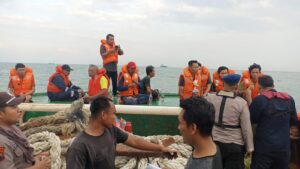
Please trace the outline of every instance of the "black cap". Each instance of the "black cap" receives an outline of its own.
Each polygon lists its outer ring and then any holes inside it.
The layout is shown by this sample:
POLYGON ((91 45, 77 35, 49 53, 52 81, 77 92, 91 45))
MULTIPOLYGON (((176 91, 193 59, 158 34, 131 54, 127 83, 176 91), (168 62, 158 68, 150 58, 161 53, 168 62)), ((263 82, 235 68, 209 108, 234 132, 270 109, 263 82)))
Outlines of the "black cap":
POLYGON ((23 97, 16 97, 6 92, 0 92, 0 108, 3 108, 9 106, 14 106, 18 105, 23 102, 25 98, 23 97))
POLYGON ((62 64, 62 69, 68 71, 69 72, 74 70, 69 66, 70 65, 65 64, 63 66, 62 64))

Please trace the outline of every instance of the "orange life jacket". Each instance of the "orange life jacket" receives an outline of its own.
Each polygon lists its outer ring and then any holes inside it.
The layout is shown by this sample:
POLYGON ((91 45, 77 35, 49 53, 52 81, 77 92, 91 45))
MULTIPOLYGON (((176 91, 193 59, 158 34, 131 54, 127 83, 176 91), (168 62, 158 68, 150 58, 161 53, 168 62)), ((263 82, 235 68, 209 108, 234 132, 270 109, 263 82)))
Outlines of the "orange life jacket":
POLYGON ((33 72, 31 68, 30 67, 26 67, 25 70, 25 75, 23 79, 20 79, 19 76, 18 76, 15 68, 12 68, 10 71, 10 77, 11 87, 13 88, 15 97, 16 96, 20 96, 18 95, 24 94, 32 90, 33 86, 35 85, 33 72))
POLYGON ((210 73, 208 68, 204 66, 202 66, 200 70, 201 72, 200 71, 201 77, 201 86, 200 95, 204 95, 202 94, 206 91, 208 83, 208 80, 210 76, 210 73))
MULTIPOLYGON (((132 76, 128 73, 127 66, 127 65, 123 65, 122 68, 121 72, 122 72, 119 77, 120 80, 122 75, 124 78, 124 80, 123 85, 126 86, 135 82, 136 83, 138 83, 138 71, 137 67, 136 70, 133 74, 132 76)), ((134 96, 138 95, 139 90, 138 89, 138 85, 137 85, 133 88, 129 87, 128 90, 124 91, 120 91, 120 96, 124 96, 128 97, 130 96, 134 96)))
POLYGON ((60 66, 56 66, 56 72, 51 75, 49 79, 47 88, 47 92, 51 92, 55 93, 64 92, 63 90, 59 88, 53 83, 52 82, 53 78, 57 75, 59 75, 64 79, 64 83, 66 86, 70 86, 70 82, 71 83, 69 79, 69 77, 68 77, 62 73, 62 67, 60 66))
POLYGON ((300 112, 297 113, 298 120, 300 123, 300 112))
POLYGON ((189 67, 186 67, 183 72, 184 83, 183 96, 184 98, 182 99, 186 99, 189 98, 193 96, 193 91, 195 87, 198 91, 197 96, 201 96, 201 84, 202 82, 200 70, 199 69, 195 75, 195 80, 193 77, 189 70, 189 67), (195 84, 194 85, 194 80, 197 83, 195 84))
MULTIPOLYGON (((243 71, 241 79, 241 81, 243 84, 243 88, 246 89, 253 83, 251 77, 251 76, 248 70, 247 71, 243 71)), ((252 99, 259 95, 259 86, 257 81, 254 85, 254 89, 252 89, 252 93, 251 94, 252 99)), ((264 75, 262 74, 262 72, 260 76, 264 75)))
MULTIPOLYGON (((107 79, 108 83, 108 88, 106 89, 108 89, 110 85, 110 81, 108 76, 104 73, 106 73, 106 71, 103 67, 102 69, 99 69, 98 73, 94 78, 90 78, 88 86, 88 95, 90 96, 94 96, 98 94, 102 88, 101 85, 100 80, 103 76, 107 79)), ((107 90, 104 95, 104 96, 108 96, 108 90, 107 90)))
MULTIPOLYGON (((110 54, 105 57, 102 56, 103 64, 103 65, 114 62, 118 62, 118 53, 117 51, 114 53, 110 54)), ((115 48, 115 44, 111 45, 110 45, 106 42, 108 41, 104 39, 102 40, 101 41, 101 45, 103 45, 105 47, 106 51, 110 50, 115 48)))
MULTIPOLYGON (((216 92, 218 92, 222 90, 224 90, 224 83, 223 79, 221 79, 218 72, 216 70, 213 75, 213 84, 214 82, 216 92)), ((234 70, 230 70, 229 68, 228 73, 229 74, 235 74, 235 71, 234 70)))

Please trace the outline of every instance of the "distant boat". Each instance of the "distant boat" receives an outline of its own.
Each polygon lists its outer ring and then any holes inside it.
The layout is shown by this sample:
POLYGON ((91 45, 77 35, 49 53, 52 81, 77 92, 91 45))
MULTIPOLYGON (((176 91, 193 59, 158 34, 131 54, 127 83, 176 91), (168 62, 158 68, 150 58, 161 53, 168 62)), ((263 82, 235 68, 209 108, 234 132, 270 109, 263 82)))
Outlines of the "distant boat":
POLYGON ((162 68, 167 68, 167 66, 162 64, 159 66, 162 68))

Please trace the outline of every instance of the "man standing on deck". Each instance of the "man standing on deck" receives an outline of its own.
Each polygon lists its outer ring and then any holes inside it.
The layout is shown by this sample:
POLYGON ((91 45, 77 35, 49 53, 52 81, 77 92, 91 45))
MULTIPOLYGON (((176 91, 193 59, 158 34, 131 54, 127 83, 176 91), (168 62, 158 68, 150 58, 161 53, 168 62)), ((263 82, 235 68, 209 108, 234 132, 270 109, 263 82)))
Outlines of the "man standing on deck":
POLYGON ((129 146, 139 149, 160 152, 166 152, 172 154, 175 152, 168 148, 161 145, 151 143, 143 139, 127 133, 118 128, 113 125, 115 122, 116 118, 115 114, 116 110, 115 106, 113 102, 110 98, 99 96, 93 100, 90 106, 91 116, 89 123, 86 129, 82 132, 77 135, 67 152, 66 165, 67 169, 115 169, 115 165, 116 143, 124 143, 129 146))
POLYGON ((48 169, 50 165, 50 161, 47 159, 42 160, 38 158, 35 159, 33 155, 33 148, 29 144, 25 136, 22 132, 16 125, 20 119, 22 113, 18 107, 18 105, 24 101, 24 97, 19 97, 17 98, 8 94, 4 92, 0 92, 0 168, 3 169, 48 169))
POLYGON ((120 45, 116 45, 114 39, 114 35, 110 34, 109 33, 106 37, 106 39, 101 40, 100 53, 101 56, 103 61, 103 66, 106 70, 107 71, 107 75, 111 78, 112 82, 113 90, 113 95, 117 95, 117 85, 118 69, 117 67, 118 63, 118 55, 123 55, 124 53, 122 49, 121 50, 120 45))
POLYGON ((260 91, 260 95, 254 98, 250 106, 251 117, 251 121, 253 124, 257 124, 256 132, 254 137, 254 141, 255 151, 254 151, 251 165, 251 169, 288 169, 290 160, 290 133, 292 137, 298 133, 298 129, 297 128, 298 124, 296 115, 296 111, 294 99, 286 93, 281 92, 277 92, 274 88, 274 82, 272 76, 264 75, 258 79, 258 83, 260 91))
POLYGON ((201 89, 202 85, 201 82, 202 81, 201 77, 201 73, 199 67, 198 61, 196 60, 190 60, 188 63, 188 67, 184 68, 183 72, 180 76, 179 79, 178 90, 180 101, 182 101, 191 97, 196 96, 202 96, 201 93, 201 89))
POLYGON ((236 95, 236 93, 241 76, 237 74, 232 74, 223 77, 224 85, 224 89, 215 94, 211 94, 206 97, 207 100, 213 104, 216 111, 216 115, 214 120, 213 137, 214 140, 219 147, 221 151, 223 164, 224 168, 229 169, 244 169, 244 163, 245 149, 247 152, 247 154, 251 155, 254 149, 252 129, 251 126, 249 109, 246 101, 242 98, 236 95))
POLYGON ((212 82, 210 75, 210 73, 209 69, 205 66, 198 62, 200 72, 201 76, 201 88, 200 92, 201 96, 207 96, 207 95, 210 91, 211 90, 212 82))

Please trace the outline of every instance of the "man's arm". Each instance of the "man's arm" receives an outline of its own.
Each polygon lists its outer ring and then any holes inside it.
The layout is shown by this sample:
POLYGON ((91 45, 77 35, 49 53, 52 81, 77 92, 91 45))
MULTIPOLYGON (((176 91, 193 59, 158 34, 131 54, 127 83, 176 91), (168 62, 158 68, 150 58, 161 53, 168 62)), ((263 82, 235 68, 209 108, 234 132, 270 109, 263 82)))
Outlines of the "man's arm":
POLYGON ((144 83, 145 86, 148 94, 152 95, 152 90, 150 86, 150 78, 149 77, 144 79, 145 80, 144 83))
POLYGON ((114 48, 107 51, 106 52, 106 48, 102 45, 101 44, 100 50, 100 54, 102 57, 106 57, 111 54, 116 52, 116 49, 114 48))
POLYGON ((262 112, 264 108, 265 104, 266 104, 264 99, 263 96, 257 96, 252 102, 249 107, 251 120, 251 123, 254 124, 258 123, 259 120, 262 112))
POLYGON ((12 79, 10 77, 8 85, 8 89, 9 93, 14 94, 14 91, 12 83, 12 79))
POLYGON ((205 91, 203 93, 204 97, 205 96, 210 92, 212 84, 212 81, 209 73, 207 81, 207 87, 205 91))
POLYGON ((59 75, 57 75, 53 78, 52 83, 54 84, 59 88, 64 91, 66 92, 71 89, 64 84, 64 79, 59 75))
POLYGON ((128 90, 128 86, 124 86, 124 77, 122 76, 119 81, 118 84, 118 91, 124 91, 128 90))
POLYGON ((242 104, 242 108, 240 118, 240 123, 243 137, 244 141, 246 144, 247 151, 248 153, 252 153, 254 150, 253 135, 251 123, 250 118, 250 114, 248 106, 246 102, 245 101, 243 106, 242 104))

